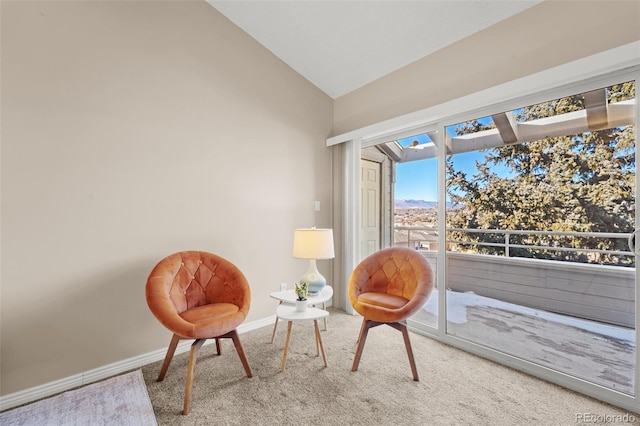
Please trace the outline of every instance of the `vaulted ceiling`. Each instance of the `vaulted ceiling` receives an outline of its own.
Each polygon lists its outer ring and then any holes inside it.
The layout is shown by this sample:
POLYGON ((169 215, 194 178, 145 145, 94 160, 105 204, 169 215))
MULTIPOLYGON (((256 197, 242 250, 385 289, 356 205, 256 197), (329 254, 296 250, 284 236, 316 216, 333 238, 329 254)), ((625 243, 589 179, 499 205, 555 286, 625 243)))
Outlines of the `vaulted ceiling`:
POLYGON ((434 0, 412 1, 398 0, 376 1, 336 1, 326 0, 254 1, 206 0, 211 5, 295 70, 331 97, 337 98, 462 39, 523 11, 543 0, 434 0))

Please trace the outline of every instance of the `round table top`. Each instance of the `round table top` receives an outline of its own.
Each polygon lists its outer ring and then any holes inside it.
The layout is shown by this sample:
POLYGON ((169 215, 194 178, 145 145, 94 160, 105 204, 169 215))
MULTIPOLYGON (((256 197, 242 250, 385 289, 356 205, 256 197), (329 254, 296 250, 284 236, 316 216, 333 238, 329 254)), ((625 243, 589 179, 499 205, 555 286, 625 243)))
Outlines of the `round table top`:
MULTIPOLYGON (((310 294, 308 295, 307 299, 310 305, 314 305, 326 302, 330 300, 333 295, 333 290, 331 286, 326 285, 319 293, 314 295, 310 294)), ((291 304, 295 303, 297 297, 293 289, 289 290, 275 292, 270 294, 270 298, 271 297, 284 303, 291 304)))
POLYGON ((308 306, 305 311, 297 311, 295 306, 285 305, 287 304, 282 304, 278 306, 276 314, 278 318, 288 321, 295 321, 316 320, 328 316, 329 312, 321 309, 308 306))

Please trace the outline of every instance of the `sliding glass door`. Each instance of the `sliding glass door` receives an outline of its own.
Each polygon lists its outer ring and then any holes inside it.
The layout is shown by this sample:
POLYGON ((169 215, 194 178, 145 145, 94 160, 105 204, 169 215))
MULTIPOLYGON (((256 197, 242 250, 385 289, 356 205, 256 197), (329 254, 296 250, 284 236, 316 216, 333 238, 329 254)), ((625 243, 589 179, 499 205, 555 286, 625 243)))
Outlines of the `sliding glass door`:
POLYGON ((636 394, 635 372, 636 280, 635 257, 626 242, 636 226, 636 81, 622 81, 618 83, 454 123, 445 127, 447 196, 452 207, 446 213, 446 334, 453 337, 631 396, 636 394))
MULTIPOLYGON (((474 95, 438 108, 426 110, 407 118, 406 129, 394 121, 387 131, 379 124, 366 129, 345 144, 345 199, 360 199, 353 182, 361 183, 360 160, 352 154, 373 148, 391 161, 383 176, 389 176, 390 188, 382 185, 382 212, 392 205, 390 218, 381 220, 381 246, 410 246, 428 259, 434 269, 436 286, 428 302, 407 323, 411 329, 468 351, 633 411, 638 411, 638 294, 637 255, 627 245, 634 229, 640 229, 640 216, 635 203, 639 178, 636 172, 638 115, 636 94, 638 66, 589 77, 582 81, 518 94, 519 88, 510 85, 515 97, 507 100, 503 91, 491 96, 492 102, 482 106, 474 95), (416 186, 418 192, 407 192, 407 186, 416 186), (437 187, 435 198, 429 191, 437 187)), ((358 203, 345 203, 345 253, 354 255, 345 265, 356 265, 359 222, 364 220, 358 203)))

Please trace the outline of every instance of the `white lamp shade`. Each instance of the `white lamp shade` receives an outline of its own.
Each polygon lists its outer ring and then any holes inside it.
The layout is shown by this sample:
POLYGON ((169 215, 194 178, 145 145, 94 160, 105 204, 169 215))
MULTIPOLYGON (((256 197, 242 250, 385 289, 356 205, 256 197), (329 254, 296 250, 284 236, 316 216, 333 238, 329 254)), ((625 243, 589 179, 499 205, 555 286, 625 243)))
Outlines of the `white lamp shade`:
POLYGON ((301 259, 330 259, 335 257, 334 249, 333 234, 332 229, 322 229, 310 228, 308 229, 296 229, 294 233, 293 257, 301 259))

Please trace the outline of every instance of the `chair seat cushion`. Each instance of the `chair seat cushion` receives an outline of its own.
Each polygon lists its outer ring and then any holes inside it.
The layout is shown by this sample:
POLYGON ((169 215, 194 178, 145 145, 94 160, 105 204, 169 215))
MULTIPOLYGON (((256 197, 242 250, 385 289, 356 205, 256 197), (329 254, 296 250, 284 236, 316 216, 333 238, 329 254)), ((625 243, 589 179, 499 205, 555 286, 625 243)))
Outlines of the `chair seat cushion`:
POLYGON ((212 303, 187 310, 180 314, 181 318, 192 325, 192 328, 181 333, 177 333, 183 338, 211 338, 223 335, 233 330, 243 322, 245 317, 236 305, 229 303, 212 303))
POLYGON ((371 305, 378 306, 390 309, 398 309, 406 305, 409 301, 402 297, 384 293, 366 292, 359 295, 357 299, 359 303, 371 305))
POLYGON ((212 303, 214 304, 209 304, 190 309, 180 314, 180 315, 184 320, 193 324, 202 324, 214 322, 218 322, 224 318, 224 317, 231 316, 238 312, 239 308, 235 305, 230 303, 212 303))

